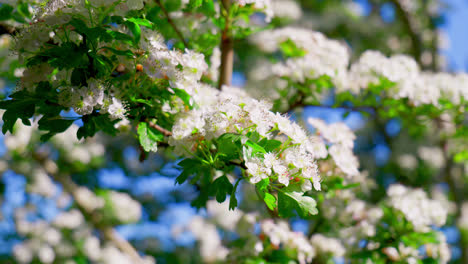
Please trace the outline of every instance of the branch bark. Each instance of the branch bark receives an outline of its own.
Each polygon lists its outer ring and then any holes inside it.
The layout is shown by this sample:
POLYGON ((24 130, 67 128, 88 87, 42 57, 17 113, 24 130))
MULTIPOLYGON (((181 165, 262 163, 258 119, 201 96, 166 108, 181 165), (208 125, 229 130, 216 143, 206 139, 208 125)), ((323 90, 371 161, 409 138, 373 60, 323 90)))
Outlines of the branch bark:
POLYGON ((231 85, 232 81, 233 65, 234 52, 233 48, 234 44, 231 34, 230 29, 230 23, 231 23, 229 14, 230 6, 231 5, 230 0, 222 0, 222 4, 224 12, 222 12, 224 16, 225 20, 225 26, 222 32, 221 39, 221 61, 219 77, 218 90, 224 85, 231 85))
POLYGON ((172 136, 172 132, 152 122, 148 122, 149 126, 157 130, 163 134, 165 136, 172 136))
POLYGON ((181 41, 184 45, 184 47, 189 48, 189 46, 180 30, 179 30, 177 26, 171 18, 168 11, 167 10, 161 2, 160 0, 155 0, 156 4, 161 8, 161 10, 164 14, 168 22, 173 28, 175 32, 181 41))
POLYGON ((412 54, 414 58, 415 58, 419 65, 422 65, 421 60, 423 49, 421 38, 419 32, 419 26, 415 16, 402 4, 401 0, 390 0, 395 6, 398 15, 401 19, 411 40, 412 44, 412 54))

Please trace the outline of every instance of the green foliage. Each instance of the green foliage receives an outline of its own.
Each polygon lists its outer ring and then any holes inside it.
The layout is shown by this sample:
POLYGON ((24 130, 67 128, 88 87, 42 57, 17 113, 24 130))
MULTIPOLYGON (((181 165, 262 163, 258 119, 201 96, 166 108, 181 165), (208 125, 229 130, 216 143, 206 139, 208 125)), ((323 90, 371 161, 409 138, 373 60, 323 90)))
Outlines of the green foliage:
POLYGON ((14 125, 18 118, 22 120, 23 124, 27 125, 31 125, 30 118, 32 118, 35 112, 36 100, 30 96, 26 91, 20 91, 10 95, 11 100, 4 101, 0 102, 0 109, 4 109, 6 110, 3 115, 3 120, 2 133, 11 132, 12 134, 14 125))
POLYGON ((94 136, 98 131, 102 131, 110 135, 115 135, 119 131, 115 128, 115 124, 119 121, 117 120, 111 120, 108 114, 103 115, 103 114, 94 113, 90 115, 86 115, 82 116, 83 126, 78 129, 77 134, 78 139, 90 137, 94 136))
POLYGON ((210 186, 210 195, 211 195, 215 196, 217 201, 221 203, 225 201, 227 195, 232 193, 233 191, 233 186, 229 181, 225 174, 224 176, 219 177, 213 181, 213 182, 210 186))
POLYGON ((305 50, 298 47, 296 45, 292 40, 288 39, 280 44, 280 50, 283 52, 284 56, 289 57, 295 58, 296 57, 303 57, 306 53, 306 51, 305 50))
POLYGON ((318 213, 316 206, 316 201, 312 197, 303 195, 303 193, 299 191, 295 188, 287 187, 289 188, 279 189, 278 196, 278 212, 281 217, 290 217, 294 216, 293 210, 295 210, 300 216, 305 218, 311 215, 314 215, 318 213))
POLYGON ((41 136, 41 141, 46 141, 48 140, 55 135, 63 132, 66 130, 73 124, 74 120, 64 119, 60 116, 44 116, 39 120, 38 124, 40 130, 45 130, 49 132, 41 136))
POLYGON ((156 152, 157 150, 157 143, 163 141, 164 137, 164 135, 159 131, 152 127, 151 126, 151 125, 146 122, 141 122, 138 126, 137 132, 139 137, 139 141, 144 150, 148 152, 156 152))

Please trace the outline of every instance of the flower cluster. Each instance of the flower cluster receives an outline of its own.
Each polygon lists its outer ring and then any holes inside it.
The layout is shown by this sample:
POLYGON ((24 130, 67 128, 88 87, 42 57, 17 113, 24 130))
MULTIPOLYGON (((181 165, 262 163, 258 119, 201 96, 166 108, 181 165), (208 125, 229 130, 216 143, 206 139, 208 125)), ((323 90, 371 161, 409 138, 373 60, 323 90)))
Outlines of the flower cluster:
POLYGON ((128 194, 114 191, 111 191, 108 196, 111 205, 111 209, 113 214, 118 221, 122 223, 127 223, 138 222, 142 215, 142 211, 140 203, 132 199, 128 194))
POLYGON ((360 57, 359 61, 352 65, 349 74, 349 87, 345 88, 356 92, 360 89, 365 89, 370 84, 376 84, 380 82, 379 78, 385 78, 395 84, 390 92, 391 96, 397 99, 402 98, 407 98, 416 105, 426 104, 439 105, 439 100, 443 98, 457 104, 461 103, 461 98, 468 98, 466 85, 468 78, 467 74, 457 74, 421 72, 418 65, 411 57, 403 55, 395 55, 388 58, 379 52, 373 51, 367 51, 360 57))
POLYGON ((262 51, 271 53, 283 48, 286 46, 288 50, 291 49, 297 49, 298 54, 290 54, 294 57, 287 59, 284 63, 280 63, 273 65, 272 70, 274 74, 283 77, 287 77, 296 82, 303 82, 307 79, 316 79, 321 76, 326 75, 332 78, 336 85, 341 85, 346 74, 349 61, 349 54, 348 50, 344 45, 337 41, 328 39, 321 33, 299 28, 287 27, 284 28, 260 32, 252 37, 252 42, 258 45, 262 51))
MULTIPOLYGON (((314 118, 308 118, 307 122, 316 129, 317 136, 323 138, 327 143, 332 145, 328 148, 328 152, 331 156, 338 167, 347 175, 358 175, 359 173, 358 169, 359 165, 357 158, 353 154, 354 141, 356 137, 351 129, 343 123, 339 122, 328 125, 322 120, 314 118)), ((320 149, 321 157, 327 157, 327 150, 324 148, 320 149)))
POLYGON ((399 184, 395 184, 390 186, 387 192, 389 197, 389 202, 392 207, 402 212, 407 220, 412 223, 415 230, 421 232, 425 232, 429 231, 431 225, 440 226, 445 224, 447 216, 447 209, 438 201, 429 199, 424 191, 417 189, 413 190, 399 184))
MULTIPOLYGON (((101 244, 99 238, 94 235, 92 227, 87 224, 83 215, 80 211, 73 209, 61 212, 52 222, 41 220, 32 221, 28 220, 28 216, 34 212, 22 207, 15 212, 15 220, 18 232, 29 238, 14 246, 13 251, 13 255, 18 262, 22 264, 33 263, 38 260, 42 263, 76 263, 72 260, 81 252, 77 252, 76 241, 80 241, 84 244, 82 254, 92 262, 98 264, 109 264, 113 263, 126 264, 134 263, 131 257, 122 252, 110 243, 101 244)), ((142 263, 147 264, 155 263, 151 257, 145 257, 142 263)))
POLYGON ((329 76, 339 92, 350 91, 354 93, 358 93, 372 85, 380 84, 382 77, 393 84, 386 96, 396 99, 407 98, 416 106, 426 104, 439 106, 440 99, 445 99, 455 104, 459 104, 468 97, 466 84, 468 79, 468 75, 464 73, 455 74, 422 72, 414 58, 404 55, 395 55, 389 58, 377 51, 367 51, 362 54, 357 62, 353 63, 348 71, 349 61, 348 47, 337 41, 328 39, 321 33, 299 28, 287 27, 279 29, 264 31, 252 36, 251 41, 264 51, 270 53, 282 49, 286 56, 286 61, 272 65, 270 70, 263 73, 269 75, 273 74, 277 76, 290 79, 294 82, 303 83, 307 80, 315 80, 322 76, 329 76))
POLYGON ((305 237, 303 233, 291 231, 288 224, 285 222, 280 222, 276 223, 272 220, 265 220, 260 223, 261 230, 264 235, 268 237, 269 241, 274 247, 279 248, 281 244, 289 248, 297 250, 297 258, 300 264, 310 263, 315 256, 316 255, 316 251, 309 240, 305 237))
POLYGON ((344 256, 346 250, 342 244, 339 240, 335 238, 327 237, 321 234, 314 234, 310 239, 312 246, 314 246, 317 251, 317 254, 330 254, 331 256, 340 257, 344 256))
POLYGON ((302 17, 302 10, 300 6, 296 1, 290 0, 273 0, 272 2, 272 6, 274 17, 282 18, 283 19, 296 20, 302 17))
MULTIPOLYGON (((311 179, 316 190, 320 190, 320 178, 318 174, 316 160, 326 158, 328 154, 325 143, 322 138, 315 136, 310 136, 298 125, 292 122, 285 116, 270 112, 268 104, 250 98, 240 90, 226 87, 220 92, 208 87, 200 87, 198 92, 204 95, 202 102, 197 100, 198 96, 194 96, 195 101, 200 104, 200 108, 180 114, 173 128, 173 135, 170 139, 169 143, 174 146, 177 153, 189 154, 196 149, 200 140, 211 140, 219 137, 224 134, 229 133, 244 135, 253 131, 264 137, 281 141, 283 148, 263 154, 253 153, 251 148, 244 148, 243 157, 251 182, 256 183, 266 178, 277 179, 283 186, 288 186, 291 180, 301 181, 305 179, 302 184, 302 189, 306 191, 312 188, 311 179)), ((351 150, 353 143, 354 136, 348 128, 341 133, 329 134, 327 140, 331 138, 333 143, 340 143, 330 150, 332 154, 348 174, 353 175, 357 170, 357 166, 351 150)), ((331 129, 337 126, 341 129, 342 125, 334 125, 331 129)))
MULTIPOLYGON (((419 250, 412 247, 406 246, 402 243, 398 243, 398 247, 386 247, 381 250, 391 261, 404 261, 407 263, 420 263, 417 261, 425 257, 419 250)), ((439 260, 438 263, 445 264, 449 262, 451 255, 450 249, 446 241, 445 237, 442 233, 438 233, 438 240, 441 242, 437 244, 428 244, 424 246, 425 252, 428 257, 439 260)))
POLYGON ((64 106, 73 108, 76 113, 82 115, 90 114, 95 110, 99 110, 100 113, 108 113, 114 119, 124 119, 126 111, 125 107, 121 101, 115 97, 105 94, 107 89, 104 88, 104 84, 95 79, 88 79, 88 87, 81 87, 65 86, 60 88, 59 99, 59 103, 64 106))
POLYGON ((200 241, 200 253, 203 259, 208 262, 212 262, 218 260, 224 260, 230 251, 222 245, 222 242, 215 225, 211 223, 207 222, 201 217, 194 217, 191 221, 189 226, 189 230, 194 234, 195 238, 200 241))

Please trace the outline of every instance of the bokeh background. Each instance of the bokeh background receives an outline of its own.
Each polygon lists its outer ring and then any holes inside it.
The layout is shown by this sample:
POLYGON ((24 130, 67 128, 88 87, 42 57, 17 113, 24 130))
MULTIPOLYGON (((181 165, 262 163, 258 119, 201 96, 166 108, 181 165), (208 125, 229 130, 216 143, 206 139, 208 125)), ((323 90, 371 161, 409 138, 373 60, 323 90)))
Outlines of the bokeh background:
MULTIPOLYGON (((82 170, 73 177, 76 181, 93 189, 113 189, 126 192, 137 198, 143 205, 143 220, 136 224, 119 226, 117 230, 125 238, 135 242, 138 248, 152 252, 160 263, 188 263, 183 259, 197 262, 189 249, 195 245, 196 241, 193 235, 184 228, 195 215, 206 215, 204 210, 196 211, 189 203, 196 195, 196 191, 192 185, 174 185, 174 179, 180 173, 175 163, 166 161, 161 156, 153 155, 143 162, 138 161, 140 153, 134 144, 124 144, 133 141, 127 138, 115 140, 105 138, 106 144, 114 147, 105 151, 106 160, 104 168, 82 170)), ((406 29, 399 16, 393 1, 376 1, 364 0, 348 1, 328 0, 316 1, 302 0, 303 16, 308 18, 300 21, 301 25, 321 31, 331 38, 345 39, 352 48, 355 57, 368 49, 376 49, 388 54, 401 53, 413 54, 406 29)), ((355 151, 365 158, 360 163, 375 177, 382 190, 392 182, 403 181, 416 187, 426 177, 424 172, 417 172, 418 178, 393 175, 392 167, 399 153, 392 153, 390 146, 399 144, 408 140, 401 132, 401 125, 397 119, 382 123, 369 123, 365 116, 353 111, 343 120, 343 110, 333 110, 307 106, 301 114, 292 116, 299 121, 311 116, 320 117, 331 123, 343 121, 354 130, 359 132, 355 151)), ((452 72, 468 71, 468 0, 445 0, 443 1, 416 1, 428 4, 438 2, 431 9, 431 18, 425 12, 416 17, 421 23, 421 30, 431 29, 421 51, 423 64, 427 70, 440 70, 452 72), (432 31, 437 33, 435 37, 430 35, 432 31)), ((26 192, 27 185, 25 177, 10 170, 5 163, 0 160, 0 166, 4 172, 0 178, 1 207, 0 214, 0 263, 14 263, 11 256, 13 246, 22 240, 16 231, 14 217, 15 209, 23 207, 26 203, 36 205, 38 214, 29 216, 32 218, 53 219, 62 210, 52 200, 26 192)), ((455 227, 447 226, 442 228, 451 246, 452 258, 455 262, 460 258, 459 235, 455 227)), ((245 86, 247 78, 245 65, 237 64, 233 83, 238 86, 245 86)), ((304 220, 292 219, 293 230, 307 232, 308 225, 304 220)), ((5 136, 0 134, 0 157, 6 154, 5 136)), ((14 83, 6 81, 4 92, 14 88, 14 83)), ((242 200, 242 195, 238 195, 241 206, 248 207, 242 200)), ((61 195, 61 187, 57 185, 56 197, 61 195)), ((442 183, 439 188, 443 190, 448 187, 442 183)), ((426 165, 420 165, 419 170, 424 171, 426 165)), ((250 56, 241 52, 238 56, 250 56)), ((324 99, 332 102, 333 98, 324 99)))

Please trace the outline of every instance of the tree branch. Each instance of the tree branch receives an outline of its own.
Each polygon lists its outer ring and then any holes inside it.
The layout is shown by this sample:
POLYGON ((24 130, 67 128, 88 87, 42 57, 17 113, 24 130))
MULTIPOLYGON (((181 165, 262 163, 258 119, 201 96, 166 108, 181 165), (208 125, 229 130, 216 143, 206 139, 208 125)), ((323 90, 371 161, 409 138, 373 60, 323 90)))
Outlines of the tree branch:
POLYGON ((172 136, 172 132, 152 122, 148 122, 149 126, 157 130, 163 134, 165 136, 172 136))
POLYGON ((423 50, 422 43, 419 33, 419 27, 418 23, 415 19, 416 17, 410 13, 410 11, 402 4, 401 0, 390 0, 395 6, 397 13, 401 19, 411 40, 412 44, 412 54, 414 58, 415 58, 419 65, 422 65, 421 58, 423 50))
POLYGON ((78 208, 82 214, 88 216, 88 219, 90 219, 90 223, 95 229, 99 230, 106 239, 110 241, 119 249, 126 254, 132 259, 133 263, 139 264, 143 263, 143 261, 136 249, 126 240, 121 237, 112 227, 102 225, 100 217, 92 212, 88 211, 83 205, 82 201, 77 193, 78 187, 73 181, 69 175, 58 175, 58 169, 54 162, 50 160, 45 156, 37 153, 33 153, 32 155, 34 159, 41 163, 44 168, 49 175, 56 181, 62 184, 65 191, 72 195, 76 203, 78 208))
POLYGON ((233 65, 233 60, 234 54, 233 47, 234 45, 230 30, 230 23, 231 23, 230 19, 229 10, 231 5, 230 0, 223 0, 221 1, 223 8, 224 12, 223 12, 225 20, 225 26, 222 32, 221 39, 221 63, 220 67, 218 89, 220 89, 224 85, 231 85, 232 81, 233 65))
POLYGON ((184 47, 189 48, 189 46, 180 30, 179 30, 177 26, 171 18, 168 11, 167 10, 161 2, 160 0, 155 0, 156 4, 160 7, 166 18, 168 22, 173 28, 175 32, 181 41, 184 45, 184 47))

